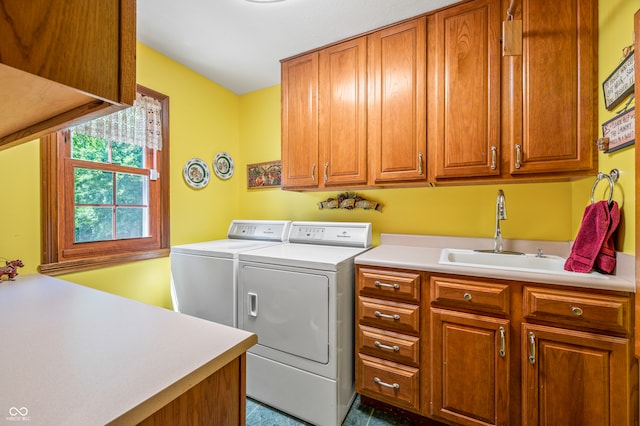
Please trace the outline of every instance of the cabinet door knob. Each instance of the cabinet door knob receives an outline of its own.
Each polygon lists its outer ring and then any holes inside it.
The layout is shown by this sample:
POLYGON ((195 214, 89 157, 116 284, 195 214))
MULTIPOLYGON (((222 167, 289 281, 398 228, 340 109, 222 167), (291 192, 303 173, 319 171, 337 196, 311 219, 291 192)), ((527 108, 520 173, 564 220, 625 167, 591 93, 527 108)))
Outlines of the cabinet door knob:
POLYGON ((472 295, 469 293, 464 293, 463 297, 464 299, 465 300, 470 302, 472 299, 472 295))
POLYGON ((571 308, 571 310, 572 314, 576 316, 581 316, 583 314, 583 310, 579 307, 575 307, 575 306, 571 308))

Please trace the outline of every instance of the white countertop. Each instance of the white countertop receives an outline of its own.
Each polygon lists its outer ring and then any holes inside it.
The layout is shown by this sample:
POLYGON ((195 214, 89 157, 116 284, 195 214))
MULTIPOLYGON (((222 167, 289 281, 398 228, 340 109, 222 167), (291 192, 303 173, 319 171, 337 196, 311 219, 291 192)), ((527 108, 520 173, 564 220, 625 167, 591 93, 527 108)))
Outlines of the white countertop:
MULTIPOLYGON (((381 244, 355 258, 355 264, 362 265, 389 267, 470 276, 512 280, 598 289, 635 292, 635 257, 621 253, 617 253, 617 266, 615 275, 602 275, 595 273, 585 274, 577 273, 553 274, 524 272, 476 267, 438 264, 442 248, 486 249, 492 247, 493 239, 393 234, 381 234, 381 244)), ((543 248, 545 253, 557 255, 566 258, 570 252, 570 243, 515 240, 505 240, 505 250, 513 250, 536 254, 537 248, 543 248)))
POLYGON ((137 423, 242 354, 258 341, 255 334, 189 316, 39 274, 18 276, 15 281, 4 281, 0 285, 0 418, 18 424, 41 425, 102 425, 112 422, 123 424, 137 423))

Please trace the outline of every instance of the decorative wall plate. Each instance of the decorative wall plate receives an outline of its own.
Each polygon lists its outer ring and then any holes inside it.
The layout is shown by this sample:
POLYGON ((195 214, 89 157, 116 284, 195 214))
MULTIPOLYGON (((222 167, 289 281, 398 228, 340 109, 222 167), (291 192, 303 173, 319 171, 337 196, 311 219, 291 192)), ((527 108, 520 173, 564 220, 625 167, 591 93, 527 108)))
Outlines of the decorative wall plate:
POLYGON ((205 187, 208 183, 210 178, 210 171, 207 163, 202 160, 198 158, 192 158, 186 162, 183 171, 184 178, 187 183, 192 187, 197 189, 205 187))
POLYGON ((234 163, 231 157, 228 153, 224 152, 218 152, 213 161, 213 165, 214 171, 217 176, 222 179, 229 179, 233 175, 234 171, 234 163))

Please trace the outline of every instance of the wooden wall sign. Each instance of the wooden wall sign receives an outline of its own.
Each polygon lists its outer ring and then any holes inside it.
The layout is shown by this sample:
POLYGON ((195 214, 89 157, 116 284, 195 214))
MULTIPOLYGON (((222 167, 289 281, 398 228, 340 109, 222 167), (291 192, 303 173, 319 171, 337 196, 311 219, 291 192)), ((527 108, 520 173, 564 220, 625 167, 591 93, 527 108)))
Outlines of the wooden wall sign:
POLYGON ((634 53, 632 50, 612 73, 605 80, 603 84, 604 97, 606 109, 610 110, 618 104, 634 90, 634 53))
POLYGON ((607 153, 615 151, 635 143, 635 108, 632 108, 602 124, 603 136, 605 138, 609 138, 609 144, 608 148, 605 152, 607 153))

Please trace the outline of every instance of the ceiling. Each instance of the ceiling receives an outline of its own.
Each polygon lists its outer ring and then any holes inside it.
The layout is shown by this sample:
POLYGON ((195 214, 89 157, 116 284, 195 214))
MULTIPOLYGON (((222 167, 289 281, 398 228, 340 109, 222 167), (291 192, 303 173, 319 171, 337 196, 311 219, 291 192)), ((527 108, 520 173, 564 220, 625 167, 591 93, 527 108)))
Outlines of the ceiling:
POLYGON ((267 3, 257 3, 243 0, 137 0, 137 39, 147 46, 182 64, 239 95, 280 83, 280 60, 327 44, 454 3, 459 0, 289 0, 267 3))

